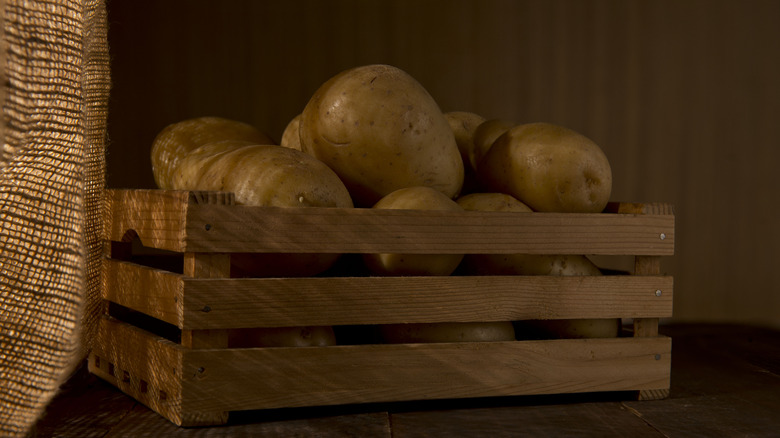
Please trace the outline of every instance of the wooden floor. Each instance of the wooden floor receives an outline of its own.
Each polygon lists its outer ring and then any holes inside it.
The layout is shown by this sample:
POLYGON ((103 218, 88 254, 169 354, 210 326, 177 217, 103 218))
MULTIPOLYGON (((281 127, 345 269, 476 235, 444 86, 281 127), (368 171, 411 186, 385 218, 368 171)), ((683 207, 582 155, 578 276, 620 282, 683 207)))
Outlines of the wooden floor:
POLYGON ((661 332, 673 337, 671 397, 656 401, 629 401, 625 393, 587 394, 572 396, 517 397, 473 400, 437 401, 234 413, 226 426, 208 428, 179 428, 82 369, 66 384, 34 431, 33 437, 256 437, 481 437, 550 437, 554 436, 611 437, 780 437, 780 331, 741 326, 672 325, 661 327, 661 332))

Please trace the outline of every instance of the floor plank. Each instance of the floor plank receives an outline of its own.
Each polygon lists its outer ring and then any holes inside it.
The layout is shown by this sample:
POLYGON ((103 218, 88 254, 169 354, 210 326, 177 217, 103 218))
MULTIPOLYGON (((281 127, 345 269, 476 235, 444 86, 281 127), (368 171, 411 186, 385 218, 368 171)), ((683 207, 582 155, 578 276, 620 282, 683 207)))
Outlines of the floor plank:
POLYGON ((384 412, 362 413, 327 416, 315 416, 295 418, 282 414, 280 418, 272 418, 269 414, 254 418, 258 421, 247 421, 249 417, 234 419, 226 425, 217 427, 185 428, 178 427, 146 408, 139 405, 117 425, 111 431, 105 438, 168 437, 201 437, 205 438, 222 437, 307 437, 338 438, 347 436, 380 438, 391 436, 388 415, 384 412))
POLYGON ((505 437, 595 436, 602 437, 653 437, 658 438, 664 436, 618 402, 606 402, 602 403, 585 403, 554 405, 466 409, 455 410, 399 413, 391 415, 393 438, 449 437, 465 437, 486 436, 498 438, 505 437))

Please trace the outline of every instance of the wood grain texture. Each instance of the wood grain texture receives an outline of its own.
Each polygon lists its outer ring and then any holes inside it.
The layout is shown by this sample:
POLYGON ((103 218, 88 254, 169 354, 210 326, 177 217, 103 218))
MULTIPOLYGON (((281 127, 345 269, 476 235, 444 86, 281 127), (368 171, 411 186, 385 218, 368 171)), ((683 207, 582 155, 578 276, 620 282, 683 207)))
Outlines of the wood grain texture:
POLYGON ((89 370, 176 423, 183 425, 220 424, 227 420, 227 411, 407 400, 541 394, 664 389, 670 386, 671 339, 664 337, 475 343, 374 345, 294 348, 226 349, 187 349, 119 321, 105 318, 100 328, 100 347, 90 355, 89 370))
POLYGON ((232 252, 336 252, 341 253, 394 252, 429 254, 462 253, 591 254, 610 254, 672 255, 674 246, 673 218, 665 215, 640 215, 557 213, 465 212, 356 209, 241 207, 226 208, 203 206, 189 211, 187 227, 187 249, 193 251, 232 252))
POLYGON ((184 410, 226 410, 376 402, 384 401, 603 391, 669 388, 671 345, 669 337, 572 340, 442 344, 418 344, 215 350, 194 350, 184 352, 183 389, 190 398, 182 400, 184 410))
POLYGON ((101 320, 98 332, 99 339, 89 358, 89 371, 106 380, 124 392, 177 424, 182 422, 181 400, 182 394, 181 378, 182 364, 181 347, 167 340, 154 336, 142 330, 106 317, 101 320))
POLYGON ((362 209, 253 207, 193 202, 191 192, 114 190, 109 192, 109 213, 106 219, 106 238, 115 241, 128 240, 128 236, 137 235, 145 246, 181 252, 326 252, 347 253, 354 252, 455 253, 597 254, 608 255, 671 255, 674 251, 674 215, 545 213, 409 211, 362 209))
POLYGON ((621 437, 644 438, 664 438, 665 436, 627 409, 621 409, 620 402, 603 402, 599 403, 573 402, 550 405, 481 407, 412 411, 395 413, 392 417, 393 437, 399 438, 446 437, 480 437, 503 438, 532 437, 621 437))
POLYGON ((668 317, 672 314, 673 295, 673 278, 664 276, 547 277, 543 276, 422 277, 348 277, 314 278, 214 279, 196 279, 123 261, 107 260, 105 298, 122 305, 186 329, 212 329, 268 326, 337 325, 420 322, 499 321, 530 319, 615 318, 668 317), (657 297, 656 290, 665 291, 657 297))
MULTIPOLYGON (((198 253, 184 253, 183 275, 187 277, 209 279, 224 279, 230 277, 230 254, 198 253)), ((182 346, 193 349, 228 348, 228 330, 183 327, 181 338, 182 346)), ((199 310, 207 313, 208 307, 204 306, 199 310)), ((186 420, 190 422, 197 422, 196 418, 186 420)), ((211 295, 216 294, 217 290, 211 289, 211 295)))
POLYGON ((161 320, 181 327, 183 319, 183 302, 184 284, 181 275, 128 262, 111 259, 104 259, 104 268, 102 295, 104 299, 141 312, 145 314, 161 320))
POLYGON ((377 278, 372 277, 285 279, 245 279, 227 280, 221 283, 185 281, 184 325, 196 327, 229 327, 375 324, 429 322, 505 321, 533 319, 614 318, 665 317, 672 313, 672 279, 668 277, 651 277, 639 279, 625 276, 583 277, 399 277, 377 278), (670 292, 659 298, 655 292, 659 288, 670 292))
POLYGON ((183 231, 186 225, 187 210, 190 205, 231 205, 235 202, 233 194, 217 192, 160 191, 154 190, 106 190, 104 232, 105 239, 120 242, 139 238, 144 246, 166 250, 183 252, 185 247, 184 242, 186 235, 183 231))

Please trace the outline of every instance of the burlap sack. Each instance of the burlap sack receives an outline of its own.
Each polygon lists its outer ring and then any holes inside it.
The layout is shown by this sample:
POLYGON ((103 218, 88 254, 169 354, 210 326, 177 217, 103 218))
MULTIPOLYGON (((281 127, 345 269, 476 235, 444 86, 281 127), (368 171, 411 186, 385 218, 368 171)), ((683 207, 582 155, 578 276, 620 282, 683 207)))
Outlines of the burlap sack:
POLYGON ((98 308, 99 260, 100 242, 98 238, 104 184, 106 121, 109 81, 105 7, 103 0, 0 0, 3 25, 2 70, 4 83, 2 136, 4 141, 0 155, 0 436, 23 436, 35 422, 64 380, 86 353, 98 308))

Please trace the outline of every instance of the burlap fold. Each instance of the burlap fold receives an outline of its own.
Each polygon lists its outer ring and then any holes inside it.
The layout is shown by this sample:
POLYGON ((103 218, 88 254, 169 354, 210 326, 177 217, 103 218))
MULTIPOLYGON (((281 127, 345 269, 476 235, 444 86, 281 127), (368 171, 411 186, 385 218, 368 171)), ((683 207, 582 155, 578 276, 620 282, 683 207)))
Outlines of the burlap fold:
POLYGON ((62 382, 87 351, 96 313, 99 269, 101 199, 104 186, 106 119, 109 82, 105 8, 103 0, 68 1, 64 0, 33 1, 3 0, 0 4, 3 15, 3 133, 4 142, 0 155, 0 436, 24 436, 35 422, 62 382))

